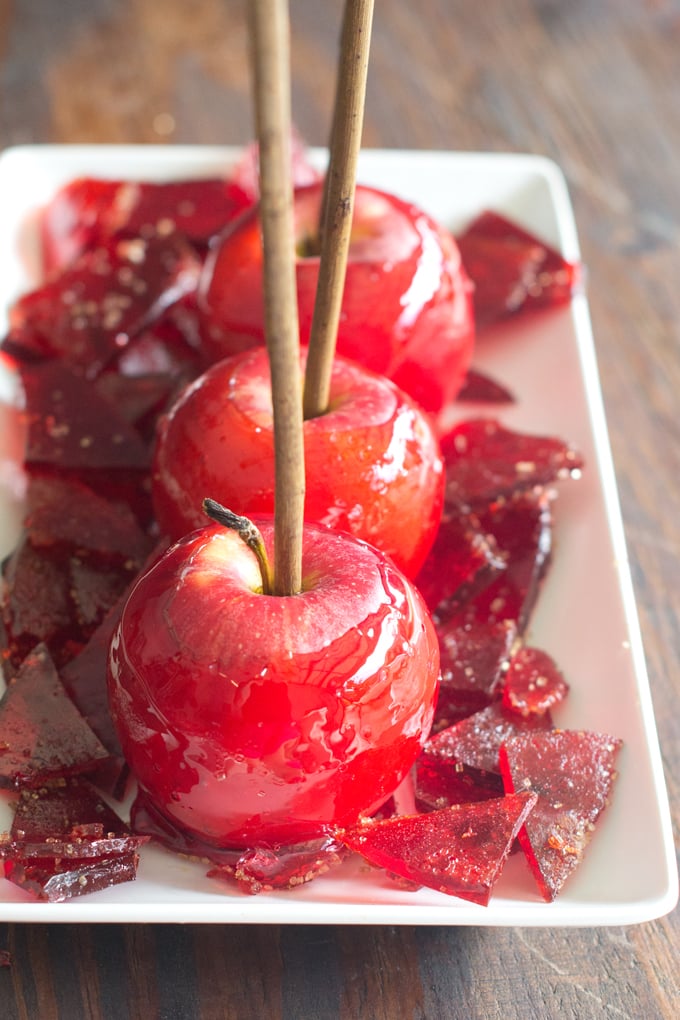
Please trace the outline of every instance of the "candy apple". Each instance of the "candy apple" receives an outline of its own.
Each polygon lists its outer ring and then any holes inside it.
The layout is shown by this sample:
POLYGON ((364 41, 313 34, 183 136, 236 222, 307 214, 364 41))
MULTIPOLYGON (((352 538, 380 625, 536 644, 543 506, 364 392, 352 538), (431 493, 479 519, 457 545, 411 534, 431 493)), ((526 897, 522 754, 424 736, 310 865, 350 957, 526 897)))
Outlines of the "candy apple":
MULTIPOLYGON (((421 596, 388 559, 364 542, 314 526, 306 526, 303 541, 303 589, 292 597, 265 594, 266 576, 255 553, 236 532, 211 524, 181 539, 138 581, 127 602, 112 641, 109 658, 109 702, 125 756, 146 797, 174 825, 215 847, 250 847, 260 844, 295 843, 327 833, 330 826, 345 826, 378 809, 413 765, 429 733, 438 681, 438 642, 421 596)), ((271 555, 273 525, 262 523, 260 536, 271 555)))
MULTIPOLYGON (((415 402, 388 380, 338 357, 333 369, 329 412, 304 422, 307 491, 305 519, 352 533, 388 553, 410 578, 416 574, 432 546, 441 517, 443 494, 443 468, 437 439, 429 420, 415 402)), ((153 471, 153 500, 160 528, 176 539, 204 523, 199 500, 210 493, 237 512, 248 516, 273 513, 275 480, 272 406, 268 362, 265 348, 259 347, 219 362, 188 387, 159 425, 153 471)))
MULTIPOLYGON (((429 411, 438 412, 461 388, 472 354, 474 335, 471 287, 452 236, 420 209, 386 193, 360 186, 356 189, 354 215, 337 348, 339 353, 393 379, 429 411)), ((202 311, 207 355, 214 360, 264 342, 262 279, 262 248, 258 211, 255 207, 227 229, 207 260, 199 286, 199 303, 202 311)), ((315 251, 322 184, 314 184, 295 192, 297 257, 296 268, 301 340, 305 344, 309 339, 320 261, 315 251)))

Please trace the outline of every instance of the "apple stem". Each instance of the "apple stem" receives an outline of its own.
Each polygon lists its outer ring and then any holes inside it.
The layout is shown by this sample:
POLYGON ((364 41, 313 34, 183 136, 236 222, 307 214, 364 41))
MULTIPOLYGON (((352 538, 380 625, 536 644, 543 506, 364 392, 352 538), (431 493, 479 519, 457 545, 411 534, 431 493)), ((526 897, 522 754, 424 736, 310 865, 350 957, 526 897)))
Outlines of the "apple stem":
POLYGON ((344 11, 338 76, 328 165, 320 215, 321 219, 320 266, 304 381, 303 413, 305 420, 326 413, 329 404, 331 376, 344 287, 353 213, 357 165, 362 136, 368 62, 374 0, 347 0, 344 11))
POLYGON ((203 503, 203 510, 213 521, 237 533, 239 537, 253 552, 257 559, 260 571, 263 594, 269 595, 273 594, 273 581, 270 563, 263 538, 258 528, 249 518, 238 515, 211 498, 204 498, 203 503))
POLYGON ((265 331, 270 367, 273 409, 275 467, 275 556, 273 594, 293 595, 302 588, 302 540, 305 488, 302 400, 302 383, 300 375, 291 157, 290 34, 288 6, 285 0, 251 0, 249 5, 256 124, 259 152, 265 310, 265 331))

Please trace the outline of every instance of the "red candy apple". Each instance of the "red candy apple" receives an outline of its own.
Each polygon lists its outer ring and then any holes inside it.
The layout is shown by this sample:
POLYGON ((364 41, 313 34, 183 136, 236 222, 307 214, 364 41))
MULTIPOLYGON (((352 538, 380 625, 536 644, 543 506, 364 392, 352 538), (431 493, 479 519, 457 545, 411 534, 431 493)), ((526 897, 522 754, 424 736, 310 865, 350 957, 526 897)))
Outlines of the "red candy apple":
MULTIPOLYGON (((421 210, 384 192, 357 186, 352 233, 337 344, 338 353, 391 378, 428 410, 438 412, 461 388, 472 354, 474 332, 471 288, 453 238, 421 210)), ((256 208, 228 228, 206 263, 199 293, 203 314, 208 352, 213 361, 264 342, 261 226, 256 208)), ((301 341, 308 342, 320 263, 315 250, 322 185, 318 184, 295 191, 297 256, 296 269, 301 341)))
MULTIPOLYGON (((387 552, 409 577, 415 576, 433 543, 440 520, 443 495, 443 471, 438 442, 428 419, 413 401, 389 381, 343 359, 335 359, 329 411, 304 423, 307 485, 305 519, 349 532, 387 552)), ((250 516, 274 512, 274 457, 272 406, 267 353, 261 346, 220 362, 187 388, 159 427, 153 474, 154 505, 161 528, 175 539, 203 524, 200 500, 209 493, 238 513, 250 516)))
MULTIPOLYGON (((147 797, 174 825, 217 847, 300 842, 323 834, 333 825, 347 826, 378 808, 391 794, 413 764, 429 732, 438 680, 438 642, 420 595, 386 557, 369 546, 346 535, 306 525, 303 542, 303 589, 298 595, 276 596, 263 593, 263 576, 255 554, 235 532, 215 525, 196 531, 175 544, 138 582, 127 601, 110 649, 108 697, 125 756, 147 797)), ((273 526, 262 524, 262 538, 271 552, 273 526)))

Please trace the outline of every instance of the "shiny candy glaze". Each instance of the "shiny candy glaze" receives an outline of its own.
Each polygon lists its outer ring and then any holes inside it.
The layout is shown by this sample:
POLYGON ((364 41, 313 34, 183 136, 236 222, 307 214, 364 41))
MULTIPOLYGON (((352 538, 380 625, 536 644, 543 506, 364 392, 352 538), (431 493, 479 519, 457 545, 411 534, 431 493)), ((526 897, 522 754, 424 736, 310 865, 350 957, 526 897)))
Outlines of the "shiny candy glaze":
MULTIPOLYGON (((365 544, 315 528, 306 528, 303 557, 304 591, 288 598, 260 595, 259 574, 254 557, 235 534, 213 525, 178 542, 136 585, 110 647, 109 700, 128 764, 154 805, 176 825, 217 846, 252 846, 260 842, 296 842, 322 833, 331 825, 351 825, 361 813, 372 813, 389 796, 412 765, 430 729, 438 680, 438 642, 420 596, 390 562, 365 544)), ((267 545, 272 545, 272 526, 261 526, 267 545)))
MULTIPOLYGON (((393 379, 427 410, 436 413, 458 393, 470 363, 474 341, 472 288, 453 237, 423 211, 384 192, 358 185, 337 346, 338 353, 393 379)), ((261 238, 256 208, 229 227, 208 259, 199 286, 199 302, 203 314, 205 343, 213 361, 264 342, 261 238)), ((309 242, 316 237, 322 186, 318 184, 297 190, 294 198, 298 255, 296 270, 301 343, 308 343, 319 270, 319 257, 307 254, 309 242)))
MULTIPOLYGON (((336 359, 333 371, 330 412, 304 422, 307 485, 305 519, 349 532, 387 552, 409 577, 415 576, 433 543, 440 522, 443 497, 443 465, 437 439, 427 416, 389 381, 343 359, 336 359)), ((161 528, 176 539, 204 522, 200 501, 208 494, 240 515, 272 514, 274 506, 273 429, 268 365, 265 348, 256 348, 217 364, 185 391, 169 414, 160 422, 153 472, 154 505, 161 528)))

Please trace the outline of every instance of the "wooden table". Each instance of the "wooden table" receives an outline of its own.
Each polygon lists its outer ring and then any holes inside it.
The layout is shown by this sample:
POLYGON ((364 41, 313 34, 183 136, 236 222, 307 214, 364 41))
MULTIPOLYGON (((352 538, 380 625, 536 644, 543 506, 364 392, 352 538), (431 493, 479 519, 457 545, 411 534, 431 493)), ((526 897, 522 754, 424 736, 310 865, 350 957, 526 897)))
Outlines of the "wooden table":
MULTIPOLYGON (((680 765, 680 515, 678 511, 680 464, 680 5, 677 0, 508 0, 377 0, 364 140, 365 146, 533 152, 557 159, 568 177, 589 278, 589 291, 605 400, 664 760, 677 825, 680 765)), ((5 1019, 150 1018, 407 1018, 670 1017, 678 1005, 679 914, 630 928, 554 929, 129 926, 0 926, 0 946, 10 949, 12 965, 0 971, 0 1013, 5 1019)), ((27 142, 244 143, 252 135, 242 4, 231 0, 94 0, 62 4, 0 0, 0 147, 27 142)), ((304 136, 315 145, 327 141, 340 3, 293 0, 294 116, 304 136)))

